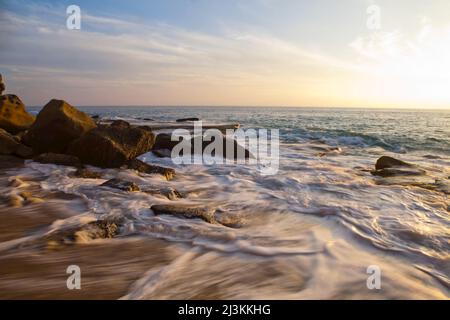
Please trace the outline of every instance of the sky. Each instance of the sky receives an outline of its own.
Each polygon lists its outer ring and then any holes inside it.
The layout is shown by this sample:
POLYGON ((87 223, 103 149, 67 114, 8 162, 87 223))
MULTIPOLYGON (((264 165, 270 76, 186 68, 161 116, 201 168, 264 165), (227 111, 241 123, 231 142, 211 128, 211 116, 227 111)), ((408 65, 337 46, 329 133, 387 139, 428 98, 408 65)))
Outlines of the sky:
POLYGON ((450 1, 446 0, 241 0, 132 0, 101 0, 41 1, 1 0, 0 5, 0 72, 4 78, 8 93, 16 93, 28 106, 41 106, 53 98, 63 99, 76 106, 164 106, 276 106, 450 109, 450 1), (66 25, 68 17, 66 10, 69 5, 78 5, 81 11, 81 30, 69 30, 66 25))

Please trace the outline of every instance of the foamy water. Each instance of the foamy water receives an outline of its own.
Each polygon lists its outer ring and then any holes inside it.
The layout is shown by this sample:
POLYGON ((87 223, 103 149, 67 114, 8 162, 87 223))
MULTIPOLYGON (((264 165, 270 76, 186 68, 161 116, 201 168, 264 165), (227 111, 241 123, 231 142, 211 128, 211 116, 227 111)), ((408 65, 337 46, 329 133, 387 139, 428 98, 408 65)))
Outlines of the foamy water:
MULTIPOLYGON (((274 176, 262 176, 253 165, 174 165, 170 158, 158 158, 149 152, 140 158, 146 162, 176 168, 177 178, 168 182, 160 176, 141 175, 129 170, 102 170, 104 178, 99 180, 70 178, 73 168, 27 162, 24 168, 11 170, 10 175, 39 182, 41 188, 81 196, 87 209, 77 215, 56 222, 52 228, 63 228, 72 223, 85 223, 97 218, 115 217, 126 218, 117 241, 127 241, 127 237, 138 236, 163 239, 181 251, 169 264, 140 273, 122 299, 194 298, 206 291, 221 298, 323 299, 344 298, 450 298, 450 200, 448 190, 450 171, 450 112, 398 112, 351 110, 270 109, 142 108, 86 108, 89 113, 112 119, 125 119, 134 123, 154 123, 144 119, 152 118, 156 121, 170 121, 187 116, 198 116, 206 121, 224 123, 239 122, 245 128, 280 128, 280 171, 274 176), (177 203, 205 205, 217 208, 222 217, 240 222, 236 228, 166 215, 155 216, 150 209, 153 204, 174 203, 164 197, 139 192, 129 193, 98 186, 105 180, 116 177, 137 183, 141 188, 157 188, 172 187, 186 196, 177 203), (386 179, 372 176, 369 171, 381 155, 390 155, 419 165, 427 171, 427 176, 419 178, 386 179), (380 266, 382 273, 382 290, 369 290, 366 285, 368 266, 380 266), (439 189, 425 187, 439 183, 439 189)), ((0 244, 0 250, 13 250, 24 238, 0 244)))

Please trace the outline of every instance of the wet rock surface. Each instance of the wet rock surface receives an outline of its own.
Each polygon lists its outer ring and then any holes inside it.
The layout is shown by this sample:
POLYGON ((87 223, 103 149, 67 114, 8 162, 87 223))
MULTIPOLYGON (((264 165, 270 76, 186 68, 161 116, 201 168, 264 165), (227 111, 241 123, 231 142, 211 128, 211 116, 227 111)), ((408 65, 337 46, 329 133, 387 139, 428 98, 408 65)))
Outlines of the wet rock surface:
POLYGON ((183 205, 154 205, 150 208, 154 213, 156 215, 163 215, 161 214, 171 215, 191 219, 195 218, 199 218, 209 223, 215 223, 215 216, 214 218, 215 208, 197 206, 183 205))
POLYGON ((48 153, 44 153, 37 156, 32 159, 36 162, 37 162, 45 164, 53 164, 66 166, 81 167, 82 165, 80 161, 77 157, 65 154, 48 153))
POLYGON ((133 182, 121 180, 119 179, 111 179, 100 185, 100 186, 105 187, 107 187, 124 191, 131 192, 136 192, 140 191, 140 187, 133 182))
POLYGON ((164 176, 167 180, 171 180, 174 178, 175 174, 175 170, 170 168, 163 167, 154 165, 151 165, 137 159, 132 159, 134 160, 129 161, 126 166, 128 169, 135 170, 142 173, 149 174, 159 174, 164 176))

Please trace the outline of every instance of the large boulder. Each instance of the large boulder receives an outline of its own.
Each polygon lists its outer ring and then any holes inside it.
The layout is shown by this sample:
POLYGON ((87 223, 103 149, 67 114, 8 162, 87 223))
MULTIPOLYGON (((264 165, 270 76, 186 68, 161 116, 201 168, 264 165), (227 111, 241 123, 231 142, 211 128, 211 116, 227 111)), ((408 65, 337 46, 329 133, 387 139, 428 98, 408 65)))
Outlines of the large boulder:
POLYGON ((31 127, 36 118, 30 114, 26 111, 25 106, 21 100, 15 95, 2 95, 0 98, 0 128, 1 128, 13 134, 16 134, 22 131, 26 130, 31 127))
POLYGON ((128 123, 120 121, 112 124, 108 126, 104 125, 92 130, 88 132, 78 139, 73 142, 68 149, 67 153, 78 157, 83 163, 105 168, 117 168, 122 166, 131 160, 147 152, 153 147, 155 140, 152 132, 141 128, 130 126, 128 123))
POLYGON ((70 143, 97 126, 90 116, 78 110, 63 100, 57 100, 53 99, 42 109, 33 125, 24 136, 24 140, 27 145, 31 146, 36 154, 45 153, 65 153, 70 143))
POLYGON ((29 147, 25 146, 20 143, 9 133, 2 129, 0 129, 0 154, 3 155, 15 155, 24 158, 28 158, 32 156, 32 151, 29 147))

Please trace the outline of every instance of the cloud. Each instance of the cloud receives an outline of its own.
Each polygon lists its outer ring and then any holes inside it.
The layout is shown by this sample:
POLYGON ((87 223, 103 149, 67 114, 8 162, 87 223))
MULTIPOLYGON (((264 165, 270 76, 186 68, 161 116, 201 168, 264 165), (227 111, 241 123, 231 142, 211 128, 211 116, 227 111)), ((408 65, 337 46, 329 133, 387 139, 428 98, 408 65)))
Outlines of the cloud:
POLYGON ((295 44, 281 40, 267 34, 259 34, 226 30, 221 35, 215 35, 187 30, 161 23, 138 23, 117 18, 97 16, 82 11, 82 31, 67 30, 61 15, 46 8, 46 16, 24 16, 10 12, 5 13, 0 23, 0 28, 11 44, 0 53, 1 67, 9 71, 14 85, 19 87, 32 86, 37 92, 40 87, 58 87, 58 91, 69 92, 68 87, 84 88, 86 90, 94 90, 98 87, 110 87, 112 92, 121 86, 123 93, 128 88, 158 88, 165 87, 165 92, 181 87, 203 86, 217 91, 224 87, 248 86, 248 87, 277 85, 285 78, 301 82, 306 68, 326 68, 351 69, 353 65, 330 56, 304 49, 295 44))

